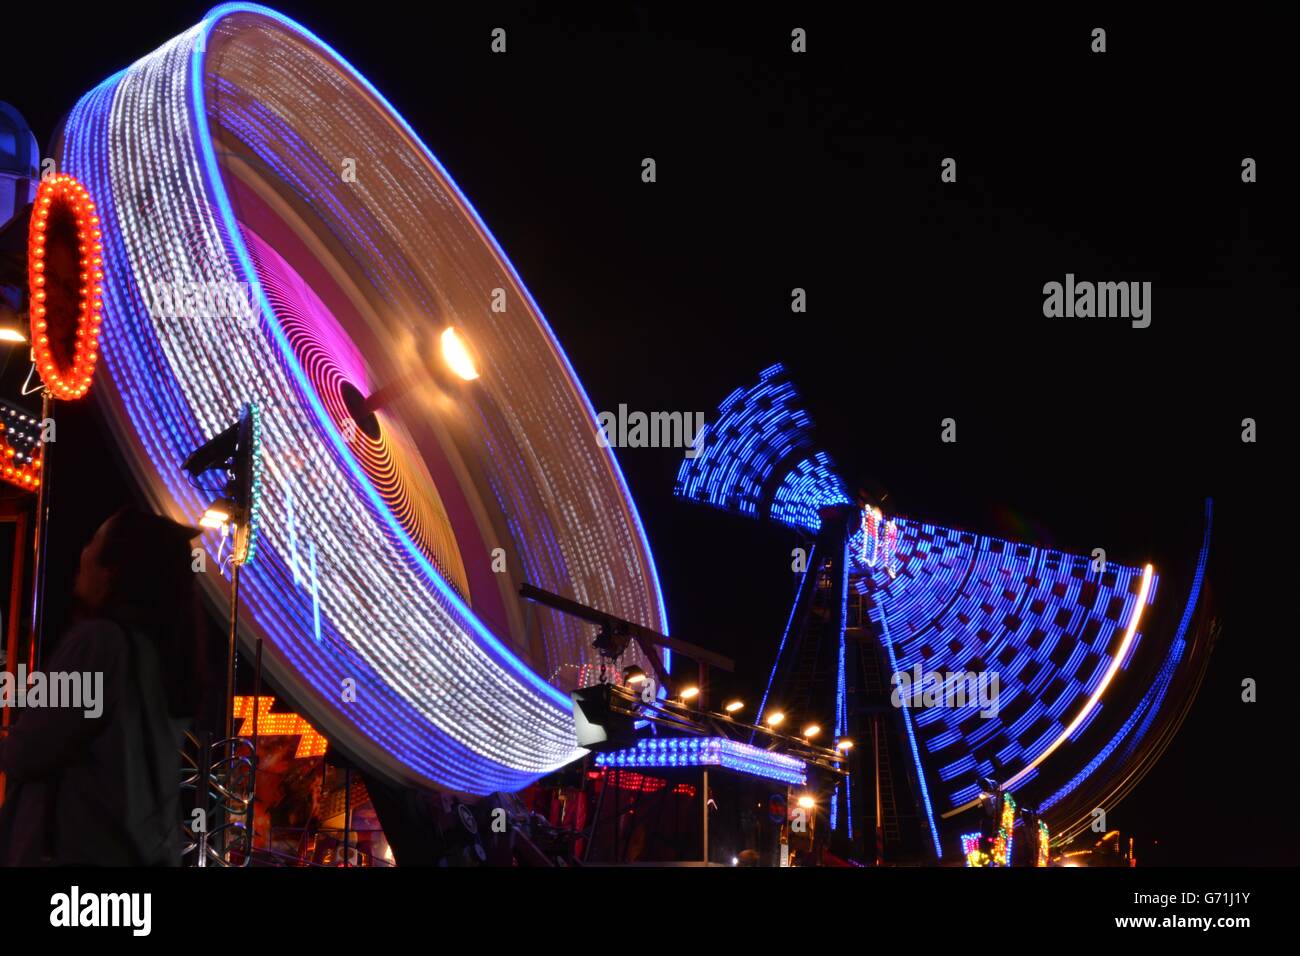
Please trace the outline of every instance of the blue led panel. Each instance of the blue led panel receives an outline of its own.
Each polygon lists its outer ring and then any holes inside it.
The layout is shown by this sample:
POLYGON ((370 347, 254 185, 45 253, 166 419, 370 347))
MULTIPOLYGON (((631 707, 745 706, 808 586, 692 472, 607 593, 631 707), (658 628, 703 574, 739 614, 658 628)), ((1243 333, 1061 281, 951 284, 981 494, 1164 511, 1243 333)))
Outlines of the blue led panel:
POLYGON ((771 752, 755 746, 718 737, 688 737, 684 738, 648 738, 627 749, 596 755, 596 765, 606 767, 649 768, 685 768, 714 766, 790 785, 806 785, 806 762, 790 756, 771 752))
POLYGON ((801 406, 800 395, 779 363, 763 371, 758 384, 747 390, 736 390, 721 403, 717 420, 706 425, 696 442, 697 457, 684 459, 677 475, 675 495, 688 500, 758 518, 766 518, 814 533, 820 526, 819 507, 850 502, 828 456, 813 446, 811 420, 801 406))

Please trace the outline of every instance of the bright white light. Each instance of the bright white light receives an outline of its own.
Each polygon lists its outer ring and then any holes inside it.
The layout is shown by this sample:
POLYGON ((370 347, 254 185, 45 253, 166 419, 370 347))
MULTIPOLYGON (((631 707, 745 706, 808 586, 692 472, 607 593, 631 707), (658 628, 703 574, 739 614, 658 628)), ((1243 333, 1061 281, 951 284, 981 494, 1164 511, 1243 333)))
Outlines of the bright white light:
POLYGON ((0 343, 6 343, 21 344, 27 341, 26 337, 19 328, 12 326, 4 326, 0 328, 0 343))
POLYGON ((230 517, 229 513, 222 508, 214 505, 208 508, 201 518, 199 523, 201 527, 216 529, 222 527, 228 522, 230 517))
POLYGON ((479 378, 479 373, 476 368, 472 357, 464 341, 453 327, 449 327, 441 334, 441 345, 443 359, 457 376, 466 381, 471 381, 479 378))

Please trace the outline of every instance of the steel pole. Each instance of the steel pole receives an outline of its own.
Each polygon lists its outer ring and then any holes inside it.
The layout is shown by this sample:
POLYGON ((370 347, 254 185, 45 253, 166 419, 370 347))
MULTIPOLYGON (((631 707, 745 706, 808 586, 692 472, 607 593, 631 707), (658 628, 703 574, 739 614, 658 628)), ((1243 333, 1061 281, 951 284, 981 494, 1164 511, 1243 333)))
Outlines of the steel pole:
MULTIPOLYGON (((41 469, 40 483, 37 490, 37 502, 34 526, 34 549, 29 664, 30 672, 42 668, 46 556, 48 548, 48 535, 51 475, 51 466, 53 443, 42 440, 41 469)), ((41 424, 52 419, 54 400, 46 387, 42 392, 41 424)))

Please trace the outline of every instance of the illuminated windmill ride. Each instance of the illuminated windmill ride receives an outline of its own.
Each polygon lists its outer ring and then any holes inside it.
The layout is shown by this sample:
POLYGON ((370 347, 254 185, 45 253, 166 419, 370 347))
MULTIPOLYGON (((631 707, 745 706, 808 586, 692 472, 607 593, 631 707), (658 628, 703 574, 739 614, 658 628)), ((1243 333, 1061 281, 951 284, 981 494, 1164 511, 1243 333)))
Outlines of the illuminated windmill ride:
POLYGON ((764 370, 757 385, 729 394, 696 443, 697 457, 682 460, 674 492, 678 497, 784 527, 799 534, 807 562, 796 561, 797 590, 760 705, 759 721, 780 710, 796 720, 832 726, 835 746, 848 739, 848 782, 823 795, 834 843, 858 860, 959 859, 976 807, 1002 806, 1013 789, 1020 807, 1036 807, 1057 834, 1076 833, 1099 798, 1118 799, 1149 764, 1153 747, 1164 745, 1182 718, 1163 703, 1193 678, 1204 642, 1187 638, 1208 555, 1211 506, 1206 502, 1204 533, 1186 609, 1177 627, 1160 625, 1149 605, 1156 602, 1158 577, 1152 566, 1094 565, 1094 559, 885 514, 878 502, 852 500, 828 455, 819 448, 798 391, 779 364, 764 370), (995 708, 945 692, 942 682, 938 697, 891 696, 899 674, 997 678, 995 708))

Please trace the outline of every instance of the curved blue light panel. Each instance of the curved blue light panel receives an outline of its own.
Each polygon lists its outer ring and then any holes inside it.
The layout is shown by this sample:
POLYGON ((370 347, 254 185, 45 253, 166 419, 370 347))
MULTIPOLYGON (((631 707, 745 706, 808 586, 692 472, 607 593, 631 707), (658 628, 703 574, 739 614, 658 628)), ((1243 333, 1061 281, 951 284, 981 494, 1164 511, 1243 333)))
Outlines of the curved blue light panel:
POLYGON ((640 740, 632 747, 616 751, 596 754, 595 764, 600 767, 677 769, 715 766, 789 785, 805 785, 807 781, 806 762, 795 757, 766 750, 760 747, 719 737, 691 737, 687 738, 649 738, 640 740))
POLYGON ((1205 501, 1203 537, 1197 560, 1192 587, 1174 638, 1151 686, 1111 739, 1084 768, 1062 787, 1040 803, 1039 811, 1046 811, 1071 794, 1114 753, 1122 746, 1123 750, 1117 760, 1122 761, 1132 756, 1159 712, 1174 676, 1187 648, 1186 633, 1198 603, 1208 559, 1213 521, 1213 504, 1211 498, 1205 501))
POLYGON ((802 407, 800 395, 780 363, 762 371, 758 384, 747 390, 736 390, 721 403, 717 420, 705 426, 696 443, 697 457, 684 459, 677 475, 675 494, 687 500, 757 518, 767 518, 814 534, 820 527, 819 509, 824 506, 851 503, 827 453, 814 449, 811 420, 802 407))

